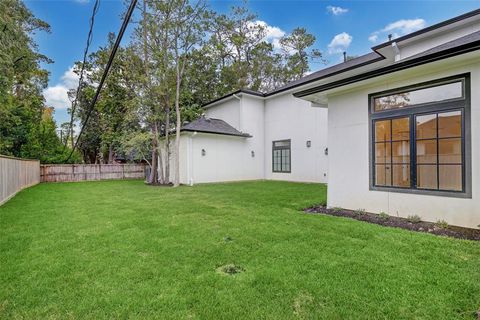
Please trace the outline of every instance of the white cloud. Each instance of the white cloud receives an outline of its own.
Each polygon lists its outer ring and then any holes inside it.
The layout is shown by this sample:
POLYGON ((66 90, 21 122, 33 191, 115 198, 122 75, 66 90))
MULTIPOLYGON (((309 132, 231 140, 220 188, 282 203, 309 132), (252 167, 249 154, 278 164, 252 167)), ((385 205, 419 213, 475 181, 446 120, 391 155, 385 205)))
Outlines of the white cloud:
POLYGON ((391 23, 386 26, 382 29, 374 32, 368 37, 369 41, 374 42, 378 41, 380 36, 385 36, 385 39, 388 34, 391 34, 393 38, 397 38, 406 34, 416 31, 425 27, 427 22, 423 19, 418 18, 416 19, 402 19, 391 23))
POLYGON ((327 11, 332 14, 336 16, 344 14, 348 12, 349 10, 350 9, 334 6, 327 6, 327 11))
POLYGON ((61 76, 61 82, 53 86, 49 86, 43 91, 43 95, 46 101, 46 105, 53 107, 56 109, 65 109, 70 107, 71 103, 68 97, 68 91, 71 89, 76 89, 78 86, 78 77, 73 71, 73 67, 71 67, 61 76))
POLYGON ((76 89, 78 85, 79 77, 74 71, 73 67, 71 67, 62 75, 61 79, 64 84, 67 88, 74 88, 76 89))
POLYGON ((340 53, 346 50, 350 45, 353 39, 353 37, 344 31, 343 33, 338 34, 333 38, 328 46, 328 50, 330 54, 340 53))
POLYGON ((280 43, 280 39, 287 33, 278 27, 269 25, 269 24, 264 21, 258 20, 256 22, 255 20, 255 25, 259 25, 263 27, 264 29, 265 34, 264 41, 271 43, 273 45, 274 49, 278 49, 277 50, 281 48, 280 43))
POLYGON ((371 34, 368 39, 370 42, 376 42, 378 39, 378 34, 371 34))

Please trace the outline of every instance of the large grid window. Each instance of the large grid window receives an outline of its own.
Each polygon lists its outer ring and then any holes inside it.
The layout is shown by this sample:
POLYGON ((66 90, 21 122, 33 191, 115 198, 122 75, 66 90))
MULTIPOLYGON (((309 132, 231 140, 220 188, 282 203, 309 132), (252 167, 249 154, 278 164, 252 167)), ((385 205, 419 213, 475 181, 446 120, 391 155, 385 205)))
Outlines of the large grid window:
POLYGON ((391 189, 423 191, 429 192, 466 193, 468 179, 466 162, 470 159, 466 157, 466 112, 469 112, 468 105, 469 94, 467 90, 468 76, 460 78, 445 79, 440 81, 381 94, 371 95, 370 100, 370 113, 372 138, 371 187, 381 189, 391 189))
POLYGON ((272 168, 273 172, 278 172, 291 173, 291 140, 282 140, 280 141, 273 141, 272 148, 272 168))

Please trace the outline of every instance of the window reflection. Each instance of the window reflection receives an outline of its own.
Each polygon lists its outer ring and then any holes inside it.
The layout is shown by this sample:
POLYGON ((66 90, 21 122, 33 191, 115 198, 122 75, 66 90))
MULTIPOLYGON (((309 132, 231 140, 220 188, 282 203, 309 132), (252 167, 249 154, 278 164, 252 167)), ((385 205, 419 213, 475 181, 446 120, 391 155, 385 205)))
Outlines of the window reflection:
POLYGON ((436 102, 460 98, 463 98, 463 84, 462 80, 457 82, 449 83, 427 88, 420 89, 407 92, 398 93, 386 96, 380 97, 374 99, 374 111, 382 111, 401 108, 425 103, 436 102))

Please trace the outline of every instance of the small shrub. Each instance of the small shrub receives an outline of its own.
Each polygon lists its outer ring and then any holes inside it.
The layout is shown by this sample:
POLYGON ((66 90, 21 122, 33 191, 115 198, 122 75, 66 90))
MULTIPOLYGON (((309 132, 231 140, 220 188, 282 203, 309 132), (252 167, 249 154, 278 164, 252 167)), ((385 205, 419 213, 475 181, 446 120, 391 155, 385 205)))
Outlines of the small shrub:
POLYGON ((335 207, 331 208, 331 211, 335 213, 337 213, 343 210, 343 208, 339 207, 335 207))
POLYGON ((364 209, 359 209, 355 210, 355 213, 359 215, 364 215, 366 214, 366 210, 364 209))
POLYGON ((418 223, 422 221, 420 216, 416 215, 409 215, 407 218, 408 221, 412 223, 418 223))
POLYGON ((381 212, 377 215, 383 220, 388 220, 390 217, 388 214, 382 211, 383 212, 381 212))
POLYGON ((327 206, 327 204, 326 200, 322 200, 318 205, 318 206, 325 207, 327 206))
POLYGON ((449 224, 444 220, 437 220, 435 224, 438 228, 440 228, 444 229, 448 228, 449 224))

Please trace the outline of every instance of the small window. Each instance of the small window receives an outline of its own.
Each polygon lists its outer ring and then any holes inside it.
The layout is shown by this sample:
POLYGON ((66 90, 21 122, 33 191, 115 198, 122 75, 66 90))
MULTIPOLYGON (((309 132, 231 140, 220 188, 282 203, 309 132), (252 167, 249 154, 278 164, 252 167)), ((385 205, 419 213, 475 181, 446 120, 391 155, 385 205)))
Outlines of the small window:
POLYGON ((278 172, 291 173, 291 140, 282 140, 280 141, 273 141, 272 150, 272 168, 273 172, 278 172))
POLYGON ((374 98, 374 112, 384 111, 429 103, 453 100, 463 98, 463 80, 425 88, 413 89, 409 91, 402 91, 392 94, 374 98))

